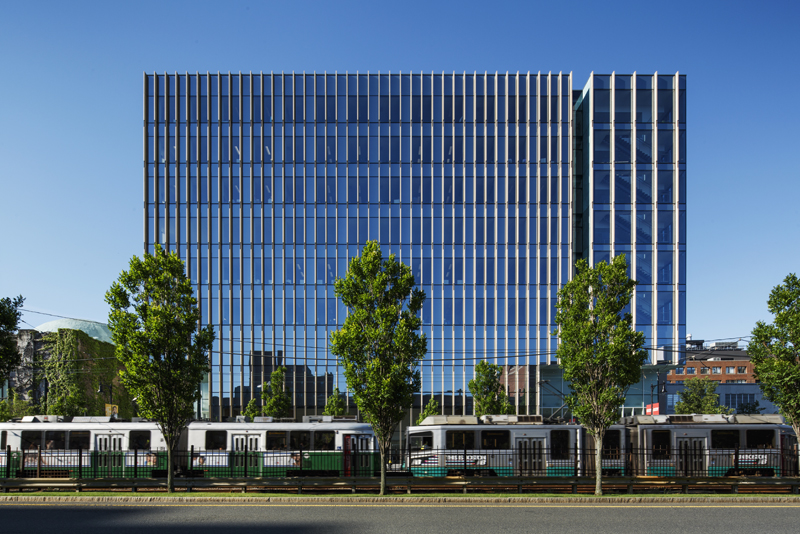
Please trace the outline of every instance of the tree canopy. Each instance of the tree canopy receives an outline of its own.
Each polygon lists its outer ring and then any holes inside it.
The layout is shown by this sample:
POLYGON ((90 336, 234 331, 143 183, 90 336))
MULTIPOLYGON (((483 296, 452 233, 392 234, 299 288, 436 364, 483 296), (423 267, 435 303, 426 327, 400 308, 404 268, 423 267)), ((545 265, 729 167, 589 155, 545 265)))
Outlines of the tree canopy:
POLYGON ((420 425, 427 417, 432 416, 439 415, 440 411, 440 407, 438 401, 431 397, 428 402, 419 416, 417 420, 417 425, 420 425))
POLYGON ((684 389, 678 392, 679 401, 675 405, 675 414, 729 414, 733 412, 730 409, 719 404, 719 396, 716 392, 718 381, 708 379, 708 378, 695 377, 683 381, 684 389))
POLYGON ((608 427, 618 421, 628 388, 640 380, 642 366, 647 358, 647 351, 643 349, 645 341, 643 333, 632 330, 632 315, 625 311, 631 300, 636 283, 628 277, 625 255, 614 257, 610 265, 602 260, 592 269, 584 259, 577 262, 575 276, 558 293, 555 335, 559 335, 558 358, 571 391, 564 399, 574 415, 595 439, 596 459, 596 494, 602 494, 601 477, 601 454, 603 438, 608 427))
POLYGON ((475 377, 468 382, 469 391, 473 398, 475 415, 479 417, 483 415, 498 414, 515 414, 515 408, 510 402, 501 381, 503 370, 500 365, 492 364, 485 360, 481 360, 475 367, 475 377))
POLYGON ((17 347, 16 334, 21 316, 21 309, 25 299, 21 295, 12 299, 8 297, 0 299, 0 385, 4 384, 8 379, 12 371, 21 364, 21 355, 17 347))
POLYGON ((270 383, 262 386, 262 398, 264 402, 263 415, 279 418, 286 418, 291 416, 292 412, 291 400, 288 394, 285 390, 285 374, 287 370, 285 366, 279 366, 270 374, 270 383))
POLYGON ((792 425, 796 435, 800 435, 800 281, 795 274, 789 274, 782 283, 773 288, 768 299, 768 310, 774 317, 773 323, 757 322, 747 349, 754 367, 754 374, 766 399, 775 404, 788 423, 792 425))
MULTIPOLYGON (((209 371, 208 357, 215 335, 212 326, 198 328, 201 317, 190 281, 185 274, 184 265, 175 252, 168 253, 157 244, 153 253, 131 258, 128 271, 123 271, 106 294, 106 301, 110 306, 109 325, 116 348, 116 356, 125 367, 120 373, 120 381, 136 400, 139 414, 158 423, 165 438, 170 465, 181 431, 194 414, 193 405, 200 397, 200 384, 209 371)), ((168 489, 174 491, 173 469, 168 469, 168 489)))
POLYGON ((335 294, 347 308, 347 315, 341 328, 331 334, 331 350, 343 367, 348 389, 363 418, 371 425, 378 441, 381 457, 381 494, 385 494, 385 474, 392 434, 412 404, 413 396, 420 389, 420 374, 417 366, 427 352, 426 336, 418 332, 421 327, 420 313, 425 299, 424 292, 415 288, 415 280, 410 268, 397 260, 393 253, 385 261, 377 241, 369 241, 362 250, 361 255, 350 260, 345 277, 336 279, 334 286, 335 294))
POLYGON ((337 387, 335 388, 332 394, 328 398, 323 411, 323 415, 334 416, 338 416, 345 415, 346 411, 346 406, 344 397, 337 387))

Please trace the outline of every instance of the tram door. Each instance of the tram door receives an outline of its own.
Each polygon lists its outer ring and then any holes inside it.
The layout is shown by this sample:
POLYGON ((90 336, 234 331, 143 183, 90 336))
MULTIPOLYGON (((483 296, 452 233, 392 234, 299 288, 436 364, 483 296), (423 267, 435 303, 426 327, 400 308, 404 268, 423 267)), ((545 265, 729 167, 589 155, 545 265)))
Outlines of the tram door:
POLYGON ((519 475, 523 476, 546 475, 544 447, 544 438, 529 438, 516 438, 517 468, 519 475))
POLYGON ((372 474, 369 470, 370 463, 372 455, 370 451, 370 444, 371 436, 359 435, 350 435, 346 434, 343 436, 344 452, 344 476, 368 476, 372 474))
POLYGON ((98 466, 100 469, 100 473, 104 473, 107 476, 122 476, 122 462, 123 464, 122 442, 123 436, 119 434, 96 435, 96 449, 98 452, 98 466))
POLYGON ((260 450, 260 442, 259 435, 243 434, 235 434, 232 436, 233 442, 233 452, 239 454, 234 454, 234 463, 235 467, 245 467, 245 452, 247 452, 247 467, 254 467, 258 465, 258 454, 248 454, 260 450))
POLYGON ((696 437, 688 436, 686 437, 677 437, 676 444, 678 456, 677 460, 678 476, 705 476, 706 472, 705 467, 706 437, 696 437))

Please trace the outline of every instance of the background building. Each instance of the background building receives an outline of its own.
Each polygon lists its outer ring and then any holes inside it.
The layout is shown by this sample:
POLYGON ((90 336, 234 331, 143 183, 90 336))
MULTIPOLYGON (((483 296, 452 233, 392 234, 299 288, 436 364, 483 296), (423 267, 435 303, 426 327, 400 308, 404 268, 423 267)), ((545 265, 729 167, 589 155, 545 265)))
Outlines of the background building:
POLYGON ((713 342, 706 344, 701 340, 690 341, 687 347, 685 363, 670 371, 663 379, 665 383, 663 399, 666 407, 666 414, 674 413, 675 405, 679 400, 678 392, 682 390, 685 380, 698 377, 719 382, 716 391, 719 396, 719 403, 736 411, 740 405, 757 402, 763 413, 778 413, 777 406, 765 399, 753 373, 753 365, 746 350, 739 348, 738 341, 713 342))
POLYGON ((429 296, 422 314, 430 349, 422 368, 422 392, 415 410, 434 395, 448 414, 472 410, 467 386, 477 361, 486 358, 515 374, 503 379, 520 413, 561 413, 565 386, 555 360, 557 341, 552 335, 557 290, 571 277, 577 258, 597 262, 625 252, 631 263, 631 274, 641 282, 632 309, 637 326, 656 350, 640 385, 631 389, 626 410, 642 410, 658 361, 677 362, 685 332, 685 76, 591 76, 583 90, 574 90, 571 74, 153 74, 144 76, 144 249, 151 252, 157 242, 183 257, 203 311, 203 321, 218 331, 198 415, 215 419, 240 413, 264 377, 265 361, 280 355, 291 371, 288 379, 297 415, 320 412, 333 386, 346 390, 342 372, 327 349, 329 332, 342 323, 345 311, 334 297, 332 284, 368 239, 377 239, 384 250, 412 267, 418 284, 429 296))

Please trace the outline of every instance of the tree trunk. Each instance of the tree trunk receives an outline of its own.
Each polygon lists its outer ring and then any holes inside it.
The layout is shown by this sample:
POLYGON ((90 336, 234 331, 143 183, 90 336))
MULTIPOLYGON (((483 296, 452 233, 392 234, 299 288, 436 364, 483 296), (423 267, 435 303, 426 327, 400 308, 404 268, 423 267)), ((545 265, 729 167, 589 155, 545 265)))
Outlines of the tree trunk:
POLYGON ((173 449, 172 445, 168 443, 167 446, 167 458, 168 456, 167 465, 167 489, 168 493, 174 493, 174 474, 172 457, 173 455, 173 449))
POLYGON ((386 466, 387 450, 390 444, 390 440, 379 440, 379 446, 381 458, 381 472, 380 491, 380 495, 383 496, 386 494, 386 466))
POLYGON ((597 431, 594 437, 595 443, 595 458, 596 482, 595 495, 599 496, 603 495, 602 486, 602 444, 605 431, 601 430, 602 431, 597 431))

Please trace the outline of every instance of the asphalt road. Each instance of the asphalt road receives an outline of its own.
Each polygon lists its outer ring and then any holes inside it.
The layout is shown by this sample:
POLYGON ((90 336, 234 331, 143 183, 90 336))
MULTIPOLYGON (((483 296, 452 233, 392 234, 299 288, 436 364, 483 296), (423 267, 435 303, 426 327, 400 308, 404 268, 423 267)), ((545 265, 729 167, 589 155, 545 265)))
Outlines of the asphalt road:
POLYGON ((352 534, 363 533, 400 534, 423 533, 464 534, 468 533, 497 534, 505 532, 590 534, 702 532, 706 534, 761 533, 797 533, 800 529, 800 504, 706 504, 648 505, 634 504, 608 505, 552 504, 472 504, 468 505, 378 504, 269 504, 259 505, 227 503, 203 504, 36 504, 0 503, 0 532, 5 534, 64 533, 145 534, 167 532, 174 534, 217 534, 230 532, 303 533, 307 532, 352 534))

